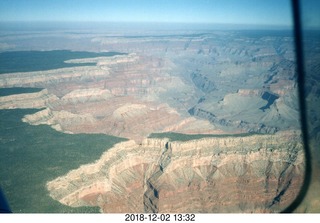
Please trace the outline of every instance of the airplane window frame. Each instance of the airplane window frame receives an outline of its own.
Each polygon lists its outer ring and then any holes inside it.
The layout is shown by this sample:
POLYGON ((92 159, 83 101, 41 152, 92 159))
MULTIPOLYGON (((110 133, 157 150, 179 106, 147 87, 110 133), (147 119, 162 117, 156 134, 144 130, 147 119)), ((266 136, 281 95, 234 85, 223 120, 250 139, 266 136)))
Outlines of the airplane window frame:
POLYGON ((303 48, 302 26, 301 7, 301 1, 297 0, 291 0, 291 5, 293 21, 294 42, 296 61, 297 77, 298 93, 299 97, 300 117, 300 122, 302 134, 302 140, 304 145, 305 165, 304 179, 303 184, 298 195, 292 203, 285 209, 280 213, 292 213, 301 204, 307 193, 310 186, 311 179, 312 173, 312 159, 309 144, 308 132, 307 115, 307 111, 305 91, 305 86, 306 86, 303 48))

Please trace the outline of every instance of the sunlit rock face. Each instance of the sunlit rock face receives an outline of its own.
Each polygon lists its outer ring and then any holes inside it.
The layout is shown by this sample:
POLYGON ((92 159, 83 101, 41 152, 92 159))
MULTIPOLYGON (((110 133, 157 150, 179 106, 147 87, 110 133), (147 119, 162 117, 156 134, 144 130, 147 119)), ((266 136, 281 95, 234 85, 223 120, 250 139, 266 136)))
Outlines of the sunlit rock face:
POLYGON ((100 207, 102 212, 203 212, 207 213, 216 212, 276 212, 280 211, 290 204, 297 195, 303 182, 304 156, 299 134, 295 132, 284 132, 273 135, 256 135, 241 137, 206 138, 183 142, 175 141, 171 142, 167 139, 146 139, 141 144, 137 144, 133 141, 129 141, 118 144, 106 152, 94 163, 82 166, 46 184, 51 197, 67 205, 74 206, 91 205, 100 207))

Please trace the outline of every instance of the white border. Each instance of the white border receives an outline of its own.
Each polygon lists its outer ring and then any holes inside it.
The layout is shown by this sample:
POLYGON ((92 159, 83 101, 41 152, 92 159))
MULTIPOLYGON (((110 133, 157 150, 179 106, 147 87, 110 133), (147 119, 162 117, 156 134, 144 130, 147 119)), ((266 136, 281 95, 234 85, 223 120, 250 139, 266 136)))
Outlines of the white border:
MULTIPOLYGON (((31 223, 52 223, 73 222, 98 223, 106 223, 113 222, 111 223, 131 222, 129 221, 125 221, 125 214, 0 214, 0 219, 1 223, 14 223, 18 222, 31 223)), ((320 222, 320 214, 195 214, 195 223, 208 223, 212 222, 217 223, 223 222, 224 223, 240 223, 257 222, 261 223, 280 222, 290 221, 291 222, 320 222)), ((160 220, 154 221, 145 220, 143 221, 130 221, 133 222, 161 222, 160 220)), ((170 222, 179 222, 179 221, 174 221, 173 214, 171 214, 170 222)), ((183 222, 187 221, 180 221, 183 222)))

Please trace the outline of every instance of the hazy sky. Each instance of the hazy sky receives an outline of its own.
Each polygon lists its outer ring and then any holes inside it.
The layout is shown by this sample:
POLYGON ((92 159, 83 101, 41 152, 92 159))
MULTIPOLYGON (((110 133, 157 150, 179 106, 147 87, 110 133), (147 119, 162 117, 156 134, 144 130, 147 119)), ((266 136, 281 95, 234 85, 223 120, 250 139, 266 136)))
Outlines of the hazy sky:
POLYGON ((124 22, 163 22, 206 23, 251 24, 291 25, 291 19, 290 0, 0 0, 0 21, 101 21, 124 22))

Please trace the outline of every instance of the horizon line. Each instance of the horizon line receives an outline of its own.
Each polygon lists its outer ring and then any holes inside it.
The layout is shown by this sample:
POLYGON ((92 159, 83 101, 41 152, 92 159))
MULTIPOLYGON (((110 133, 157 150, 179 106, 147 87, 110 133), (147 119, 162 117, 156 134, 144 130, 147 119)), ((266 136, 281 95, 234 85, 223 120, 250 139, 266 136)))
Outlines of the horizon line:
POLYGON ((229 23, 200 22, 183 22, 171 21, 173 22, 165 21, 79 21, 48 20, 30 20, 26 21, 12 20, 2 21, 4 20, 0 21, 0 25, 5 26, 0 28, 4 28, 11 29, 9 28, 35 29, 78 29, 97 29, 106 28, 101 25, 111 25, 111 28, 121 29, 122 28, 135 28, 159 30, 160 29, 184 29, 188 28, 194 30, 293 30, 293 26, 286 24, 261 24, 229 23), (16 25, 19 27, 10 27, 10 25, 16 25), (140 28, 136 26, 141 25, 140 28), (153 26, 156 24, 157 26, 153 26))

